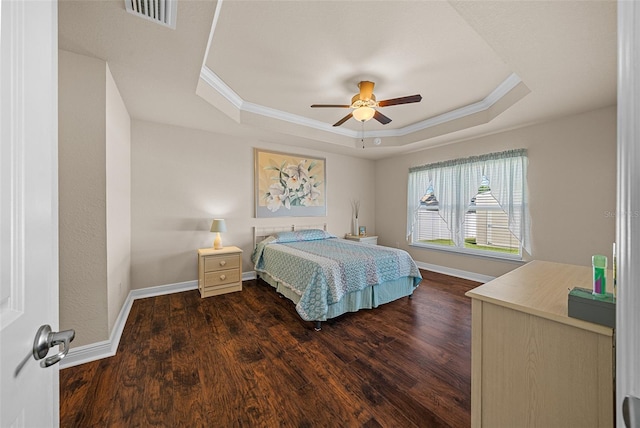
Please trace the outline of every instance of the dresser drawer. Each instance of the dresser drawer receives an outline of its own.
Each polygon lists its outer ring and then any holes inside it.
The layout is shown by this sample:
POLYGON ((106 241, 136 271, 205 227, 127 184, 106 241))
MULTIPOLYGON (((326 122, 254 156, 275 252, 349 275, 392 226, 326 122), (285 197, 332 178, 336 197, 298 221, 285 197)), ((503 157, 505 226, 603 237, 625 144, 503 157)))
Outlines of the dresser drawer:
POLYGON ((238 269, 240 262, 240 257, 237 255, 229 255, 227 256, 214 256, 204 257, 204 272, 211 272, 223 270, 234 269, 238 269))
POLYGON ((240 281, 240 272, 237 268, 235 269, 222 270, 211 272, 205 273, 204 278, 204 287, 217 286, 240 281))

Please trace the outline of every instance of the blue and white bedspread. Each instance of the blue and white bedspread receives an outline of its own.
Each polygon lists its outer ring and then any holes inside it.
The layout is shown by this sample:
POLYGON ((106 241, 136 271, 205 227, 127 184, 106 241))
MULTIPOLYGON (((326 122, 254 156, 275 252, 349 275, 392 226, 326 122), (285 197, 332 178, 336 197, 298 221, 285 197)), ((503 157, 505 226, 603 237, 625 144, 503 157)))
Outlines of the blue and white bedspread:
POLYGON ((405 277, 412 277, 414 288, 418 286, 422 278, 418 267, 407 252, 399 249, 359 243, 336 238, 297 241, 290 239, 281 239, 271 236, 259 243, 253 253, 252 258, 256 272, 266 273, 301 297, 295 308, 302 318, 307 321, 325 320, 329 306, 339 301, 348 293, 362 290, 370 286, 405 277))

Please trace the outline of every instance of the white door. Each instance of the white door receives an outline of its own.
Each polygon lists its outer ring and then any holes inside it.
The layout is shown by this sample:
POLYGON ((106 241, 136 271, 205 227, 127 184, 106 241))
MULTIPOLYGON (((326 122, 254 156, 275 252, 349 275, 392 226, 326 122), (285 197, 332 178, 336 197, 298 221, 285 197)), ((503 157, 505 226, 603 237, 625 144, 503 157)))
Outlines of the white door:
POLYGON ((627 413, 629 426, 640 427, 640 314, 640 72, 640 6, 639 2, 620 0, 618 4, 618 144, 617 236, 619 262, 619 288, 617 306, 616 335, 616 364, 617 368, 616 389, 617 427, 625 427, 625 420, 622 410, 625 397, 637 397, 628 401, 630 412, 627 413))
MULTIPOLYGON (((625 423, 622 411, 623 400, 627 397, 640 397, 640 328, 640 256, 640 76, 638 72, 640 65, 640 5, 636 2, 618 1, 618 167, 617 236, 620 265, 620 289, 618 294, 616 334, 617 338, 617 350, 616 361, 617 365, 616 388, 617 427, 624 427, 625 423)), ((634 412, 629 415, 630 426, 640 426, 640 407, 637 400, 632 400, 634 412)))
POLYGON ((46 427, 59 425, 58 365, 43 369, 32 355, 35 334, 41 325, 50 324, 54 331, 58 329, 58 254, 57 123, 57 2, 45 0, 1 0, 0 5, 0 367, 0 427, 46 427))

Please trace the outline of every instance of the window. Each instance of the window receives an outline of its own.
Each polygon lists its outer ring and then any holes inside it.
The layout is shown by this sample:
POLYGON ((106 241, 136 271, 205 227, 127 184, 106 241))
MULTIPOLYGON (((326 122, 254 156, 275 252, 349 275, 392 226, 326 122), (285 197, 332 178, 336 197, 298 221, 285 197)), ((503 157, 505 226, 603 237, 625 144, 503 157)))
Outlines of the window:
POLYGON ((526 171, 527 161, 526 150, 512 150, 504 152, 414 167, 409 170, 407 223, 407 233, 410 244, 461 252, 469 252, 508 258, 520 258, 522 247, 530 253, 529 223, 526 187, 526 171))

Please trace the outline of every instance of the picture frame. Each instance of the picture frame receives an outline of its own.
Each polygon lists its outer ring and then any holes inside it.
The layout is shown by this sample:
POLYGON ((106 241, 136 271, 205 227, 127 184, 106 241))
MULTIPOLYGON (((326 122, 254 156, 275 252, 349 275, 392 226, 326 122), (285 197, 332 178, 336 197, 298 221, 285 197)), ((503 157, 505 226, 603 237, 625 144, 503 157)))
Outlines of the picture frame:
POLYGON ((364 226, 359 226, 359 235, 361 236, 365 236, 366 234, 366 227, 364 226))
POLYGON ((254 153, 255 166, 254 170, 255 190, 255 218, 296 217, 303 217, 326 216, 327 209, 326 198, 326 162, 324 158, 272 151, 255 148, 254 153))

